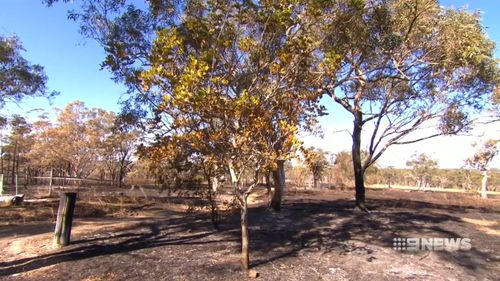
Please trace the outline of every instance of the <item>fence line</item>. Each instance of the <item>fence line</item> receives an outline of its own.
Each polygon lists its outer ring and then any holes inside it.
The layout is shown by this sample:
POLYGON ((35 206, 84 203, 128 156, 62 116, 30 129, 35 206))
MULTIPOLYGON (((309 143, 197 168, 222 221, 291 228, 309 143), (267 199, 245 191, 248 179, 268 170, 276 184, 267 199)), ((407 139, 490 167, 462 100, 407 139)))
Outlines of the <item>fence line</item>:
POLYGON ((89 178, 85 178, 67 177, 56 177, 58 176, 50 177, 43 177, 37 176, 35 177, 28 177, 31 179, 60 179, 65 180, 84 181, 88 181, 107 182, 113 182, 113 180, 105 179, 101 179, 89 178))

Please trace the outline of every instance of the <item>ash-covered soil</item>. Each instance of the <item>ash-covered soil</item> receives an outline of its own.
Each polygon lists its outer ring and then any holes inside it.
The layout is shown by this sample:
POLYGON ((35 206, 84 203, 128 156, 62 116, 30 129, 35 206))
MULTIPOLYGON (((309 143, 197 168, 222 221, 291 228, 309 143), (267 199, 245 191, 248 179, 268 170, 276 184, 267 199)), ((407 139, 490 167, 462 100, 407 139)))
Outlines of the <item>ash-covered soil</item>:
MULTIPOLYGON (((282 212, 271 212, 259 198, 253 203, 249 218, 250 230, 251 266, 259 275, 258 280, 497 280, 500 275, 500 199, 482 200, 467 194, 452 194, 388 190, 368 191, 368 206, 372 211, 368 214, 353 208, 352 190, 289 191, 285 197, 282 212), (468 251, 430 251, 406 252, 393 250, 394 237, 420 237, 471 238, 472 249, 468 251)), ((51 201, 0 209, 6 218, 0 228, 0 280, 248 280, 241 271, 239 263, 240 239, 239 213, 226 214, 218 231, 213 228, 208 214, 203 212, 186 213, 166 201, 142 198, 136 201, 123 201, 123 206, 109 204, 108 209, 79 201, 72 233, 72 245, 59 249, 52 246, 53 210, 58 205, 51 201), (24 212, 31 212, 28 220, 22 220, 24 212)))

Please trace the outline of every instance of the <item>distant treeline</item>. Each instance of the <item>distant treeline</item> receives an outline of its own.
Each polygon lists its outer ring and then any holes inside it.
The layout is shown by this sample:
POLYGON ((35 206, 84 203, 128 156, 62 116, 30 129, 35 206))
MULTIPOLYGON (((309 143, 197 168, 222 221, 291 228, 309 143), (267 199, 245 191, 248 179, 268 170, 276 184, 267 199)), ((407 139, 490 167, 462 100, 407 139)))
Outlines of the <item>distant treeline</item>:
MULTIPOLYGON (((365 180, 367 185, 408 186, 424 188, 425 187, 432 187, 450 189, 479 190, 481 186, 482 176, 481 171, 469 167, 460 169, 445 169, 437 168, 437 162, 429 159, 426 155, 422 154, 407 162, 408 168, 381 167, 377 165, 370 167, 365 174, 365 180)), ((317 173, 316 178, 317 187, 345 188, 354 187, 354 181, 351 161, 349 152, 341 152, 331 155, 327 153, 317 150, 315 158, 308 157, 302 162, 297 163, 293 165, 290 162, 286 167, 287 181, 292 184, 299 186, 314 186, 314 173, 317 173)), ((492 191, 496 191, 500 190, 500 170, 496 169, 492 169, 488 171, 488 190, 492 191)))

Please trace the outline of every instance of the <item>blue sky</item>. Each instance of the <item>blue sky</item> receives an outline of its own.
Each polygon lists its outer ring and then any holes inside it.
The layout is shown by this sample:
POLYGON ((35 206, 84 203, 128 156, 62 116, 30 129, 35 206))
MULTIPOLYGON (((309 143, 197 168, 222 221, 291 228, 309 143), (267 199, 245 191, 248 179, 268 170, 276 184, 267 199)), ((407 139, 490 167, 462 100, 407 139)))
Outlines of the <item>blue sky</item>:
MULTIPOLYGON (((58 4, 51 8, 45 7, 40 0, 1 0, 0 9, 0 35, 18 35, 26 51, 23 55, 31 62, 43 65, 49 78, 48 87, 61 93, 54 101, 53 106, 63 107, 69 102, 77 99, 84 101, 89 107, 99 107, 115 111, 119 109, 117 102, 124 88, 110 80, 110 74, 105 70, 101 71, 99 66, 104 57, 104 53, 101 47, 91 40, 83 38, 78 32, 78 25, 67 19, 66 12, 68 8, 76 7, 77 4, 58 4)), ((8 110, 22 112, 37 107, 50 108, 49 103, 44 99, 28 99, 19 106, 10 106, 8 110)))
MULTIPOLYGON (((2 110, 2 114, 25 113, 36 108, 43 108, 49 111, 52 106, 61 107, 74 100, 82 100, 90 107, 97 107, 115 111, 119 110, 118 101, 125 88, 114 83, 106 70, 100 70, 99 66, 104 57, 104 51, 93 41, 82 37, 78 32, 78 25, 67 19, 67 10, 78 7, 78 0, 73 4, 57 4, 50 8, 45 7, 40 0, 0 0, 0 32, 3 36, 16 35, 20 38, 26 51, 23 55, 31 62, 43 65, 49 78, 48 87, 62 93, 55 98, 51 106, 46 99, 27 99, 18 106, 10 105, 2 110)), ((498 137, 499 131, 498 127, 479 129, 478 136, 469 138, 461 137, 442 138, 413 145, 391 149, 381 160, 387 165, 402 166, 412 154, 426 152, 436 159, 442 167, 460 167, 468 154, 472 153, 471 143, 492 133, 498 137)), ((306 143, 334 152, 351 148, 348 133, 334 133, 335 130, 350 129, 351 122, 348 115, 327 99, 323 102, 335 116, 325 116, 321 121, 325 134, 325 139, 307 138, 306 143)), ((444 6, 465 7, 472 11, 479 10, 483 12, 483 23, 490 38, 499 45, 500 39, 500 0, 463 0, 457 1, 447 0, 440 3, 444 6)), ((500 169, 499 156, 492 165, 500 169)), ((496 57, 500 57, 500 52, 497 47, 496 57)))

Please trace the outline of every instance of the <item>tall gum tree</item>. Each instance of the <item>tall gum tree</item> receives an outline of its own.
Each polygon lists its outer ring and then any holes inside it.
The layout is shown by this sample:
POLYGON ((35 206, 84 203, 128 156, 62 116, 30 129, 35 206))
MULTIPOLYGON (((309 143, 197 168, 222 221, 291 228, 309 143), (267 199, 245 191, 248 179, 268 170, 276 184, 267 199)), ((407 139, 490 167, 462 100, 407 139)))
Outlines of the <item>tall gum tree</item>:
POLYGON ((498 66, 493 57, 494 43, 487 38, 478 13, 470 13, 464 10, 442 8, 436 0, 416 0, 412 1, 394 0, 382 1, 342 0, 329 3, 328 8, 323 8, 323 16, 328 18, 322 26, 322 33, 328 35, 323 41, 321 53, 329 70, 321 74, 324 80, 323 91, 345 110, 351 113, 353 118, 352 139, 352 162, 354 170, 356 193, 356 205, 366 211, 364 173, 392 145, 409 144, 442 135, 451 135, 468 131, 474 111, 481 110, 499 80, 498 66), (362 158, 361 151, 364 141, 367 152, 366 157, 362 158))

